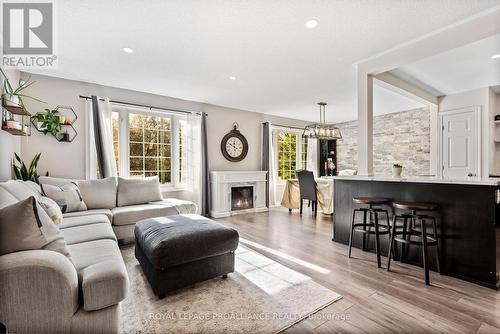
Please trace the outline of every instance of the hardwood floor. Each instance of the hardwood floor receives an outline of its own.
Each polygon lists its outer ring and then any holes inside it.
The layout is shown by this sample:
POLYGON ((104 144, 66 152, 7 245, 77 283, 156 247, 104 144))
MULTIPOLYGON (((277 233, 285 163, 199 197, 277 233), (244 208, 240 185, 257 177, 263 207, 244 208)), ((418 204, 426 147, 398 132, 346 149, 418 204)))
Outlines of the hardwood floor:
POLYGON ((299 272, 306 274, 320 284, 342 295, 343 299, 318 312, 313 318, 304 320, 284 332, 289 333, 500 333, 500 292, 457 279, 431 272, 431 286, 424 286, 422 269, 395 261, 391 263, 391 272, 386 271, 386 257, 383 258, 383 269, 377 269, 375 254, 353 248, 352 259, 347 258, 347 246, 331 241, 332 225, 332 217, 319 214, 316 220, 311 215, 310 210, 306 210, 301 218, 295 209, 291 214, 286 209, 276 208, 267 213, 249 214, 217 219, 218 222, 238 230, 243 244, 299 272))

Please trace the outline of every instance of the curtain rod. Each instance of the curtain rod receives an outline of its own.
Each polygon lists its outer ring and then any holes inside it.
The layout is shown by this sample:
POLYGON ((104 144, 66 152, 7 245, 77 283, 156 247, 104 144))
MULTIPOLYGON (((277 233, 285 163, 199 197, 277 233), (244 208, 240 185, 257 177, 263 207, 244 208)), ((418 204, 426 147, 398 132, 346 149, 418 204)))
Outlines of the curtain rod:
MULTIPOLYGON (((146 108, 174 112, 189 114, 195 113, 197 112, 183 111, 185 110, 170 109, 168 108, 151 106, 139 104, 127 102, 118 101, 114 100, 110 100, 111 103, 115 103, 119 104, 146 108)), ((86 100, 91 99, 91 97, 81 95, 78 97, 86 100)))
POLYGON ((304 128, 292 126, 283 125, 274 123, 270 123, 271 126, 279 127, 283 128, 287 128, 300 130, 304 130, 304 128))

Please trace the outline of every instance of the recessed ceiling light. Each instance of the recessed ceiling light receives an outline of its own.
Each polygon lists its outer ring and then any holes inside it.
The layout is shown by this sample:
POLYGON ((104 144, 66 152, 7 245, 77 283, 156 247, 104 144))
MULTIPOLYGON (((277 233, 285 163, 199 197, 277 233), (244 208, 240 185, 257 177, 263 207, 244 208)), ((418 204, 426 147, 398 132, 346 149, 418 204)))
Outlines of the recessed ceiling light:
POLYGON ((133 49, 128 47, 124 47, 122 50, 126 53, 130 53, 129 54, 134 52, 134 51, 133 49))
POLYGON ((229 76, 229 79, 234 81, 235 79, 236 81, 236 77, 234 76, 229 76))
POLYGON ((319 22, 315 19, 310 19, 312 20, 308 20, 305 24, 305 27, 308 29, 312 29, 316 28, 319 22))
POLYGON ((500 58, 500 54, 496 54, 491 57, 493 59, 499 59, 500 58))

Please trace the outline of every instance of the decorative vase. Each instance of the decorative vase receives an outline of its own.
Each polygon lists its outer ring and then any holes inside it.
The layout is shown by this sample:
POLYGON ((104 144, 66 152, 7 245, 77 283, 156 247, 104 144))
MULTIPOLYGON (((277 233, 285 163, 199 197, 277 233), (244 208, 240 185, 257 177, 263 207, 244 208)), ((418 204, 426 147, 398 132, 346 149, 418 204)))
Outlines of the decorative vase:
POLYGON ((394 167, 392 168, 393 174, 393 176, 397 178, 400 178, 402 173, 402 167, 394 167))
POLYGON ((4 94, 2 97, 3 101, 3 104, 6 106, 20 107, 21 105, 19 96, 17 95, 4 94))

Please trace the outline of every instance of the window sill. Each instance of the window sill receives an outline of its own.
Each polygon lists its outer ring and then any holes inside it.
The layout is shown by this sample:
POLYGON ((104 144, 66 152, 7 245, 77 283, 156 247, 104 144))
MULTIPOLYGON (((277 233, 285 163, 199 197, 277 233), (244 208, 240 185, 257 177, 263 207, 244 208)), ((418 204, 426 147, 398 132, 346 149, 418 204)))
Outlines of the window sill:
POLYGON ((171 185, 160 185, 160 189, 162 193, 165 192, 173 192, 188 191, 188 188, 185 186, 181 186, 175 187, 171 185))

